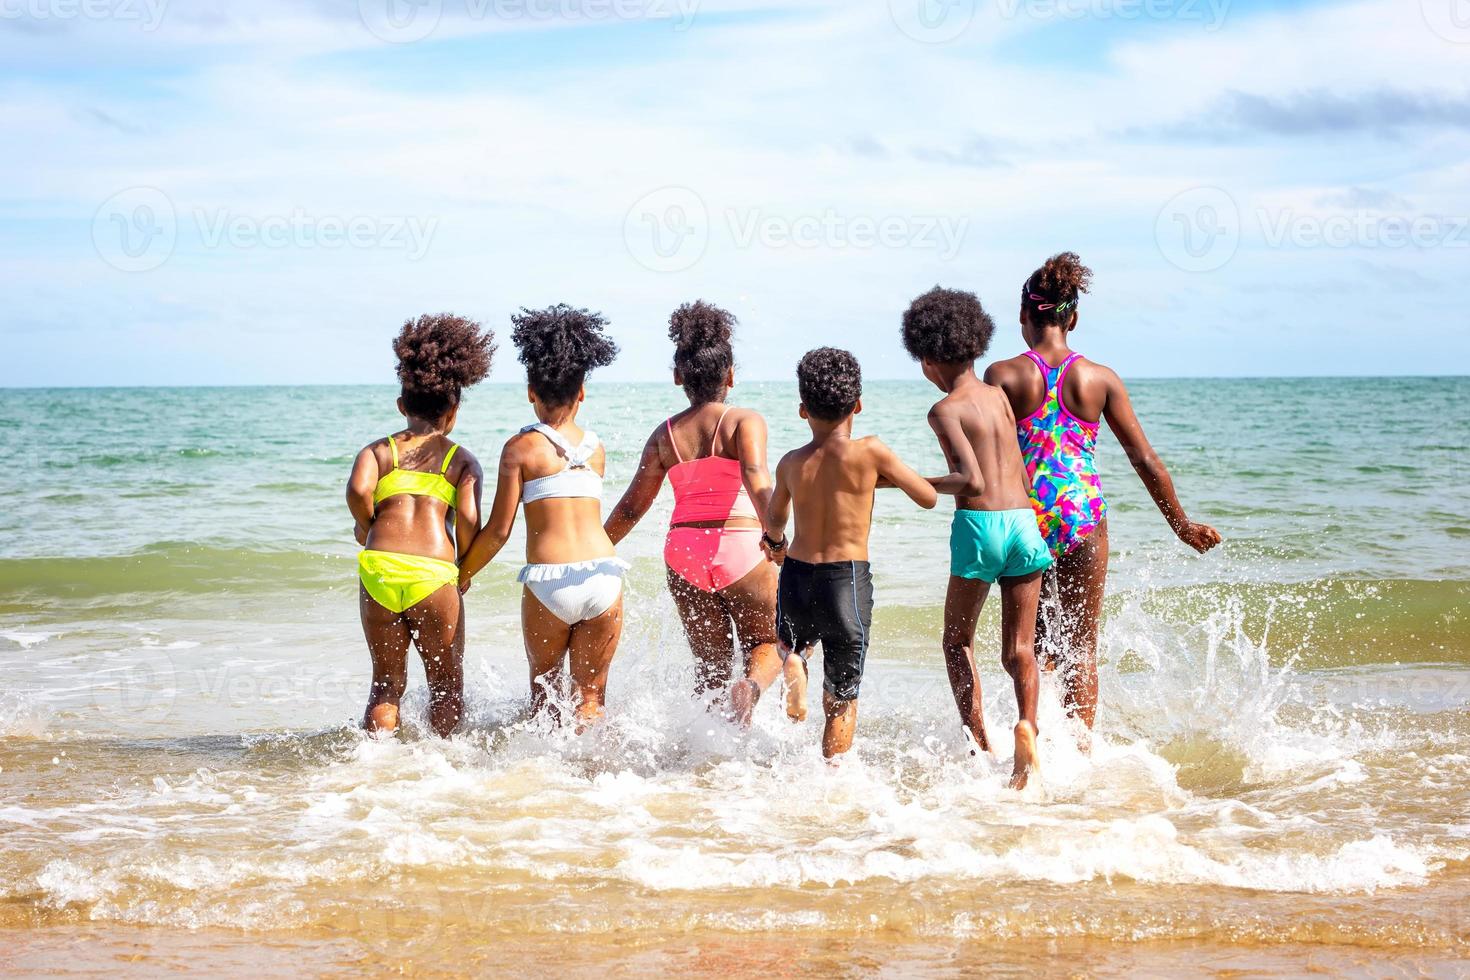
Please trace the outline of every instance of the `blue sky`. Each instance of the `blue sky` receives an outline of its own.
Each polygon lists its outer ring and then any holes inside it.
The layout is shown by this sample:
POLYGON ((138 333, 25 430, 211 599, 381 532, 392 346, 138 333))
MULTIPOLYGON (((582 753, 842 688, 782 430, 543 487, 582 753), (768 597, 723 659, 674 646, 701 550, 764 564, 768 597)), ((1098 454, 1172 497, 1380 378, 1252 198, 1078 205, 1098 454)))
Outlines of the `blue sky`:
MULTIPOLYGON (((0 385, 351 383, 392 380, 388 339, 407 316, 449 308, 506 331, 512 309, 563 301, 604 310, 625 352, 606 379, 666 378, 668 311, 701 296, 736 313, 741 371, 749 378, 787 378, 802 351, 829 342, 856 350, 871 377, 918 377, 897 343, 898 317, 909 299, 936 283, 975 290, 1000 325, 993 353, 1014 354, 1019 284, 1050 253, 1073 248, 1096 272, 1075 346, 1129 376, 1446 373, 1470 372, 1470 322, 1463 290, 1470 258, 1470 0, 429 0, 0 0, 0 286, 0 385)), ((507 343, 493 379, 521 377, 507 343)))

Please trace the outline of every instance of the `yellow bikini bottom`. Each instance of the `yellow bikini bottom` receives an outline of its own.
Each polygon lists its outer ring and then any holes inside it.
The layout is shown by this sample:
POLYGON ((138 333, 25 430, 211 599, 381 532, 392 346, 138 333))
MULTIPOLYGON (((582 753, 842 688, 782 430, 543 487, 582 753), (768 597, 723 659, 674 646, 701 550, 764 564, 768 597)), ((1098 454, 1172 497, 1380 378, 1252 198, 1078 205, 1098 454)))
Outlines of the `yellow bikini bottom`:
POLYGON ((373 550, 365 550, 359 553, 359 577, 368 594, 383 607, 395 613, 401 613, 422 601, 445 585, 458 583, 459 569, 454 563, 434 558, 373 550))

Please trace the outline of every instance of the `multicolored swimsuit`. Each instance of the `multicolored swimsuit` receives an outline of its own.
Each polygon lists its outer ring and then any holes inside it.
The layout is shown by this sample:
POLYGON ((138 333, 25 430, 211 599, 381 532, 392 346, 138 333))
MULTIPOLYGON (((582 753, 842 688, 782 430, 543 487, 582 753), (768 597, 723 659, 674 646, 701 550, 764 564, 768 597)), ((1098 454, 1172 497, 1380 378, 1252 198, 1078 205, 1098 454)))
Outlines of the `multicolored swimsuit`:
POLYGON ((1040 369, 1047 388, 1041 407, 1018 423, 1019 444, 1032 484, 1032 503, 1042 535, 1054 556, 1060 557, 1076 548, 1104 519, 1107 511, 1094 456, 1099 424, 1075 417, 1062 402, 1061 388, 1068 370, 1082 355, 1072 353, 1058 368, 1051 368, 1038 354, 1029 350, 1024 353, 1040 369))

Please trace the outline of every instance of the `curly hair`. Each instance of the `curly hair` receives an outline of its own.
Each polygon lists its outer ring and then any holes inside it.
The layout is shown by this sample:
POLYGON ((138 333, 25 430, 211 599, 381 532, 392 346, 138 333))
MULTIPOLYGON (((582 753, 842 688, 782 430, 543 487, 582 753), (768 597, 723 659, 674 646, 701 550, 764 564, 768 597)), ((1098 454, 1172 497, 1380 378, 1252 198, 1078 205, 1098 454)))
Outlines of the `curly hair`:
POLYGON ((493 333, 475 321, 452 313, 424 314, 406 321, 393 343, 404 408, 411 415, 425 419, 440 419, 459 404, 463 389, 473 386, 488 377, 496 347, 493 333))
POLYGON ((988 350, 995 328, 994 322, 974 293, 935 287, 912 301, 902 318, 902 338, 904 347, 914 359, 949 364, 958 364, 974 361, 988 350))
POLYGON ((513 325, 512 340, 519 350, 519 360, 526 368, 529 387, 543 403, 554 406, 569 405, 578 395, 590 370, 612 364, 619 351, 618 347, 604 332, 608 322, 602 314, 560 303, 540 310, 522 309, 511 317, 513 325))
POLYGON ((1091 269, 1083 265, 1078 254, 1068 251, 1053 256, 1029 277, 1022 291, 1022 307, 1032 323, 1042 326, 1067 324, 1075 315, 1080 294, 1089 292, 1093 274, 1091 269))
POLYGON ((720 399, 724 395, 726 381, 734 364, 734 357, 731 339, 736 320, 728 311, 701 300, 679 306, 670 317, 668 335, 675 345, 674 366, 680 374, 685 391, 694 402, 702 404, 720 399))
POLYGON ((848 351, 827 347, 810 350, 799 362, 797 369, 800 397, 809 415, 820 420, 831 422, 839 421, 852 414, 862 394, 861 368, 855 356, 848 351))

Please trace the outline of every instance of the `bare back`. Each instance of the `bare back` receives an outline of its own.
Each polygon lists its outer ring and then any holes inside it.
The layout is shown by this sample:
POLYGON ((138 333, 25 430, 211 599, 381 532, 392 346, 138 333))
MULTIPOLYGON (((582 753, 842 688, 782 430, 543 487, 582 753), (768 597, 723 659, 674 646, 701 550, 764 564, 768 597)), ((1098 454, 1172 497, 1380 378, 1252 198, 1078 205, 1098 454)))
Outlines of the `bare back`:
POLYGON ((784 456, 778 474, 790 491, 795 518, 795 530, 788 554, 800 561, 815 563, 867 560, 874 495, 880 476, 878 441, 871 437, 852 439, 835 434, 820 442, 815 441, 784 456))
MULTIPOLYGON (((1078 359, 1066 373, 1061 386, 1061 398, 1069 411, 1083 421, 1095 423, 1103 417, 1108 407, 1109 397, 1114 387, 1121 384, 1113 370, 1084 358, 1078 359)), ((1025 354, 991 364, 984 379, 1004 392, 1016 418, 1024 418, 1036 412, 1046 397, 1047 383, 1035 363, 1025 354)), ((1052 366, 1059 367, 1069 352, 1059 354, 1050 352, 1040 354, 1044 359, 1059 358, 1052 366)))
MULTIPOLYGON (((563 564, 614 556, 616 550, 602 527, 601 499, 589 497, 566 497, 538 500, 525 504, 527 562, 535 564, 563 564)), ((545 437, 534 431, 514 436, 508 446, 513 446, 519 467, 521 484, 562 472, 568 462, 545 437)), ((605 474, 606 448, 599 445, 587 463, 599 475, 605 474)), ((579 427, 571 426, 560 433, 575 445, 584 433, 579 427)))
POLYGON ((953 471, 963 470, 957 447, 950 445, 949 433, 961 432, 983 477, 983 486, 979 495, 956 495, 956 508, 962 510, 995 511, 1029 508, 1030 504, 1028 479, 1016 434, 1016 420, 1011 404, 1003 390, 993 385, 975 382, 956 389, 935 405, 931 413, 931 423, 939 434, 941 445, 953 471))

